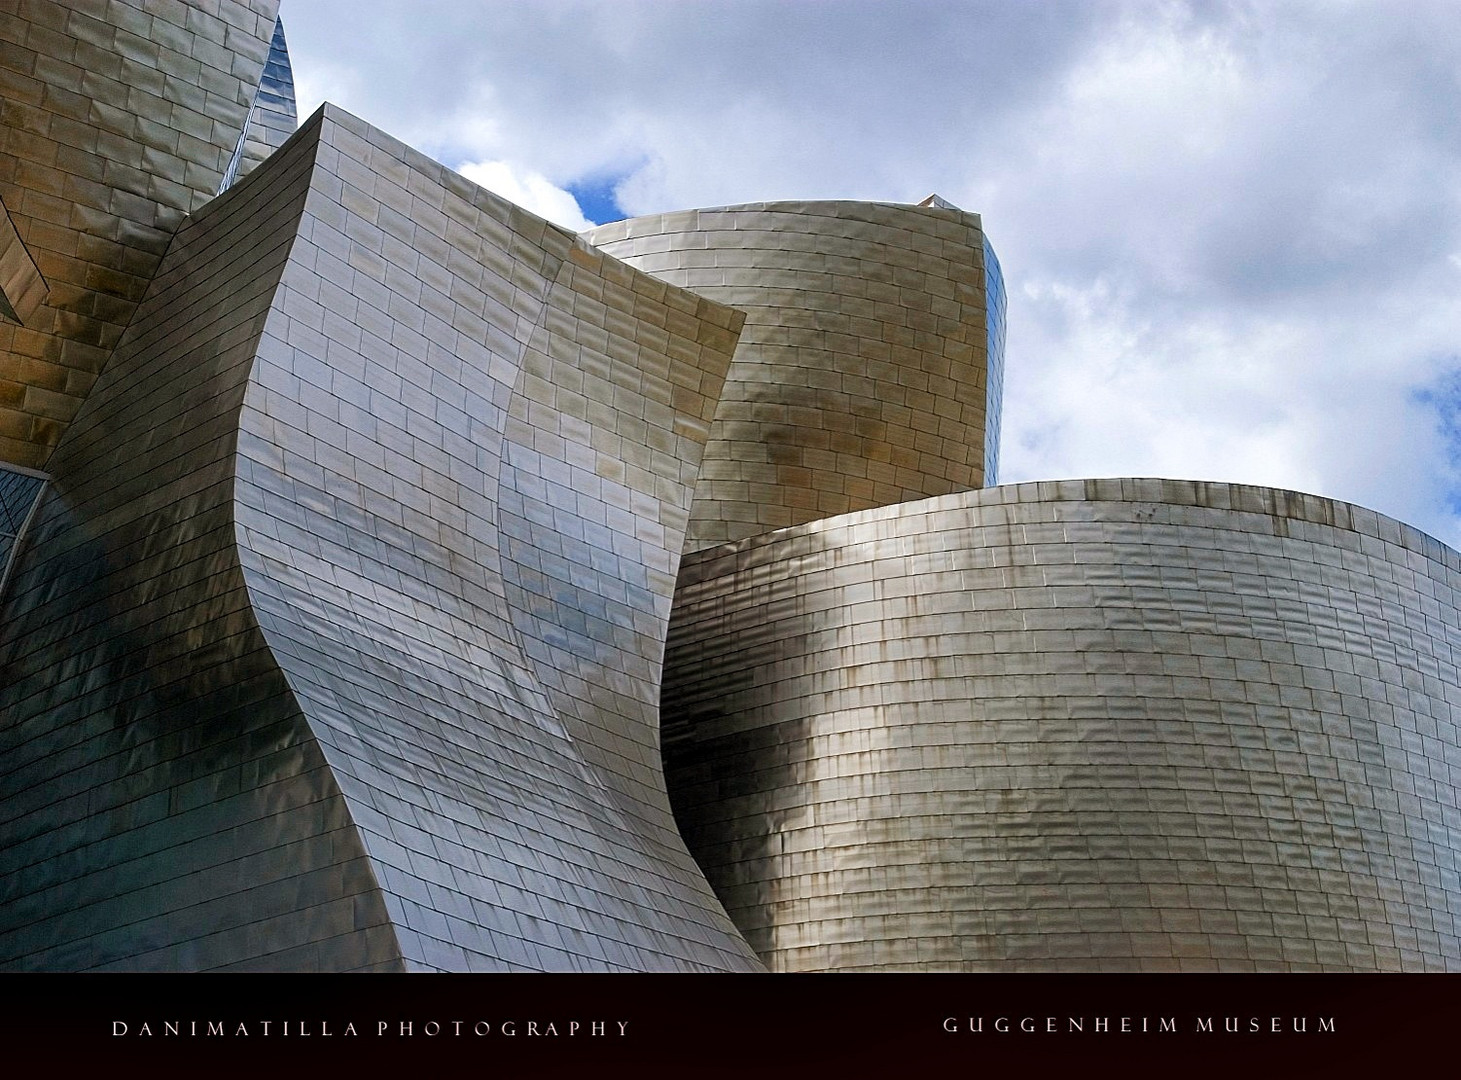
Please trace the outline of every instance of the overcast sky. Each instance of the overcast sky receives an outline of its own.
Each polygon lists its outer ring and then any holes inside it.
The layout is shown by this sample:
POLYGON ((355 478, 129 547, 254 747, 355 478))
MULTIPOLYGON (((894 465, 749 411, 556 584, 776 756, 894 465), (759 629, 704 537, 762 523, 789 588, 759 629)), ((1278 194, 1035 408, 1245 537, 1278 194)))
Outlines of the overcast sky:
POLYGON ((914 202, 933 192, 981 215, 1004 268, 1009 297, 1001 482, 1093 476, 1153 476, 1229 480, 1287 487, 1353 501, 1399 518, 1461 548, 1461 1, 1182 2, 851 2, 796 0, 531 0, 284 0, 282 12, 303 116, 327 99, 536 212, 575 228, 627 215, 780 198, 846 198, 914 202))

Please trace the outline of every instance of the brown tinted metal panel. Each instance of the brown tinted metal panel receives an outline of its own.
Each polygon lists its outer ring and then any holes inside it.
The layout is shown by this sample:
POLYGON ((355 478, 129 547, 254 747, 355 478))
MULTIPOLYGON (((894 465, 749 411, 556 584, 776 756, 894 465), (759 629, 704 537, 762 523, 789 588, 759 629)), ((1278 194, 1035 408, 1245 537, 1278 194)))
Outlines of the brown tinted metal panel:
POLYGON ((197 5, 114 1, 106 5, 30 0, 0 11, 0 134, 0 198, 49 292, 16 324, 0 320, 0 385, 19 389, 19 402, 0 396, 0 460, 42 469, 125 329, 184 215, 201 207, 217 190, 228 158, 243 129, 266 58, 278 0, 223 0, 197 5))
POLYGON ((0 317, 15 323, 23 324, 32 317, 47 295, 48 289, 35 263, 15 229, 0 198, 0 317))
POLYGON ((1457 765, 1461 557, 1426 535, 1367 510, 1314 496, 1235 485, 1151 480, 1098 480, 999 487, 833 518, 686 556, 667 650, 663 727, 672 797, 687 841, 745 936, 774 970, 1461 970, 1457 765))
POLYGON ((627 220, 599 227, 584 236, 601 249, 664 280, 746 311, 746 324, 707 445, 687 538, 687 551, 845 512, 983 486, 989 366, 983 238, 978 215, 946 207, 854 202, 777 202, 690 211, 627 220))

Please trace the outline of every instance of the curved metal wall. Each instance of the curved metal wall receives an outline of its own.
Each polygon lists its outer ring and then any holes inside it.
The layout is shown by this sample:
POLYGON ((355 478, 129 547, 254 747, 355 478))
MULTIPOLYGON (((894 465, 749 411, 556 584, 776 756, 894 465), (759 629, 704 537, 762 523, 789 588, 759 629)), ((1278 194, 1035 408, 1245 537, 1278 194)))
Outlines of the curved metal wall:
POLYGON ((989 356, 983 238, 978 216, 952 208, 844 201, 759 203, 638 218, 605 225, 583 234, 591 244, 657 277, 746 312, 746 323, 707 444, 687 538, 688 551, 840 513, 977 487, 986 481, 986 422, 997 424, 998 413, 987 411, 992 366, 997 388, 999 356, 989 356))
POLYGON ((0 615, 0 883, 0 964, 28 968, 138 968, 608 970, 759 968, 678 839, 665 796, 656 733, 659 662, 696 466, 741 317, 631 270, 329 106, 277 154, 187 223, 97 389, 55 456, 53 475, 0 615))
POLYGON ((213 197, 248 117, 269 49, 279 0, 222 0, 199 6, 119 0, 106 4, 25 0, 0 14, 0 181, 0 198, 44 286, 20 316, 21 326, 0 319, 0 460, 42 469, 115 348, 183 218, 213 197))
POLYGON ((688 843, 744 934, 773 970, 1101 970, 1460 969, 1458 741, 1461 557, 1423 534, 1366 510, 1313 496, 1234 485, 1143 480, 1019 484, 830 519, 686 556, 665 660, 664 732, 671 796, 688 843))
POLYGON ((320 171, 242 409, 237 497, 240 556, 261 626, 348 799, 411 967, 511 970, 753 969, 758 966, 687 853, 669 811, 657 745, 660 660, 695 472, 741 316, 631 270, 338 110, 326 109, 320 171))
POLYGON ((312 169, 313 145, 301 142, 262 175, 197 213, 179 235, 129 333, 53 459, 51 479, 20 552, 0 617, 0 966, 31 969, 363 968, 401 966, 400 951, 347 805, 257 625, 237 557, 232 508, 238 416, 259 338, 300 221, 312 169))

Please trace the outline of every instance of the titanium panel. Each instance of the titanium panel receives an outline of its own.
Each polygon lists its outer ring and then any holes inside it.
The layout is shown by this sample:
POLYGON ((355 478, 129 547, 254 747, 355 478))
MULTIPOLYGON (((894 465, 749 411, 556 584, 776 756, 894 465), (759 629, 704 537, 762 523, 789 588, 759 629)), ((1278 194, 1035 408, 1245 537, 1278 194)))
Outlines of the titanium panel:
POLYGON ((241 559, 261 625, 350 802, 410 968, 480 970, 631 970, 750 969, 758 967, 684 849, 669 812, 657 746, 659 666, 695 471, 741 320, 738 314, 631 270, 343 113, 326 109, 318 175, 254 372, 241 423, 237 502, 241 559))
POLYGON ((742 318, 735 312, 637 273, 329 106, 278 153, 193 217, 179 233, 139 314, 54 460, 55 484, 23 553, 0 628, 0 760, 7 817, 0 835, 0 964, 18 968, 602 970, 758 969, 673 829, 658 756, 657 707, 660 658, 697 464, 742 318))
POLYGON ((19 239, 49 291, 28 313, 15 306, 23 326, 0 319, 0 461, 42 469, 123 333, 183 218, 213 196, 244 124, 266 61, 278 0, 214 0, 206 4, 21 0, 0 10, 0 194, 19 239))
POLYGON ((1151 480, 1094 480, 999 487, 847 515, 686 555, 666 655, 664 738, 671 797, 688 843, 746 937, 773 970, 1460 970, 1458 740, 1461 556, 1413 529, 1364 509, 1308 495, 1235 485, 1151 480))
POLYGON ((244 129, 227 167, 219 191, 227 190, 240 176, 252 170, 285 142, 297 127, 297 114, 293 75, 281 19, 276 20, 267 58, 244 129))
POLYGON ((313 145, 302 140, 272 168, 197 212, 179 234, 114 358, 53 458, 52 480, 21 551, 0 621, 0 967, 28 969, 400 968, 400 950, 347 805, 256 623, 236 552, 233 497, 238 417, 261 334, 309 191, 313 145))
POLYGON ((46 284, 23 242, 16 231, 2 200, 0 200, 0 318, 23 325, 44 300, 48 291, 46 284))
POLYGON ((845 512, 978 487, 994 470, 985 448, 997 445, 1000 356, 989 351, 995 337, 986 315, 985 244, 978 216, 948 206, 845 202, 776 202, 689 211, 614 222, 584 233, 589 242, 658 278, 746 311, 746 323, 707 444, 688 532, 687 551, 845 512))
POLYGON ((983 258, 987 336, 986 381, 987 385, 983 487, 991 487, 997 485, 1003 390, 1006 314, 1006 292, 1000 263, 986 234, 983 239, 983 258))

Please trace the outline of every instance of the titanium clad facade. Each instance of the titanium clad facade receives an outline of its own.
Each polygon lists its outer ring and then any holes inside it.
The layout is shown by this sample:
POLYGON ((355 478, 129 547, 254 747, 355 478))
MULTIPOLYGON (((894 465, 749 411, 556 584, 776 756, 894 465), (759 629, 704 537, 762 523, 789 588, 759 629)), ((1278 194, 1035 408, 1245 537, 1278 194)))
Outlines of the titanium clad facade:
POLYGON ((1313 496, 1242 486, 1145 479, 1019 485, 959 494, 826 520, 686 556, 667 650, 663 723, 670 788, 687 841, 745 936, 773 970, 1435 970, 1460 968, 1458 737, 1461 557, 1421 533, 1369 511, 1313 496))
POLYGON ((42 469, 115 348, 184 216, 214 196, 248 115, 266 60, 279 0, 221 0, 205 5, 118 0, 100 3, 22 0, 0 13, 0 201, 14 226, 14 242, 0 225, 0 264, 11 317, 0 319, 0 461, 42 469), (21 263, 17 240, 33 268, 22 307, 10 293, 12 273, 21 263))
POLYGON ((944 203, 767 202, 633 219, 573 237, 328 105, 296 132, 292 73, 275 0, 22 0, 0 13, 0 968, 80 970, 719 970, 1377 969, 1460 969, 1457 799, 1461 557, 1412 529, 1353 506, 1269 489, 1143 479, 996 487, 1005 319, 1004 278, 977 216, 944 203))
POLYGON ((225 190, 241 176, 252 170, 283 144, 297 128, 297 113, 293 77, 282 20, 276 20, 267 58, 243 132, 225 171, 219 190, 225 190))
POLYGON ((845 201, 759 203, 638 218, 602 226, 584 235, 603 250, 657 277, 745 311, 746 322, 705 453, 687 540, 687 552, 823 517, 993 484, 1002 360, 1002 310, 987 315, 986 245, 978 216, 944 204, 916 206, 845 201))
POLYGON ((1003 395, 1006 306, 1006 294, 1001 265, 986 235, 983 242, 983 259, 987 340, 985 440, 984 447, 984 487, 997 485, 1003 395))
MULTIPOLYGON (((0 200, 0 321, 22 325, 31 318, 45 299, 49 291, 39 270, 0 200)), ((18 392, 12 389, 7 396, 13 400, 23 394, 23 389, 18 392)))
POLYGON ((102 380, 52 461, 51 479, 0 612, 0 774, 6 817, 0 861, 0 963, 18 968, 647 970, 759 968, 683 848, 665 800, 655 729, 660 655, 697 462, 740 323, 739 314, 628 269, 340 112, 327 108, 264 165, 188 220, 102 380))
POLYGON ((312 147, 302 139, 255 183, 211 204, 181 229, 137 319, 52 461, 52 479, 19 554, 0 612, 0 749, 4 847, 0 852, 0 962, 9 969, 196 969, 262 962, 278 968, 400 966, 400 950, 346 803, 258 627, 237 555, 232 501, 238 417, 250 370, 308 193, 312 147))

